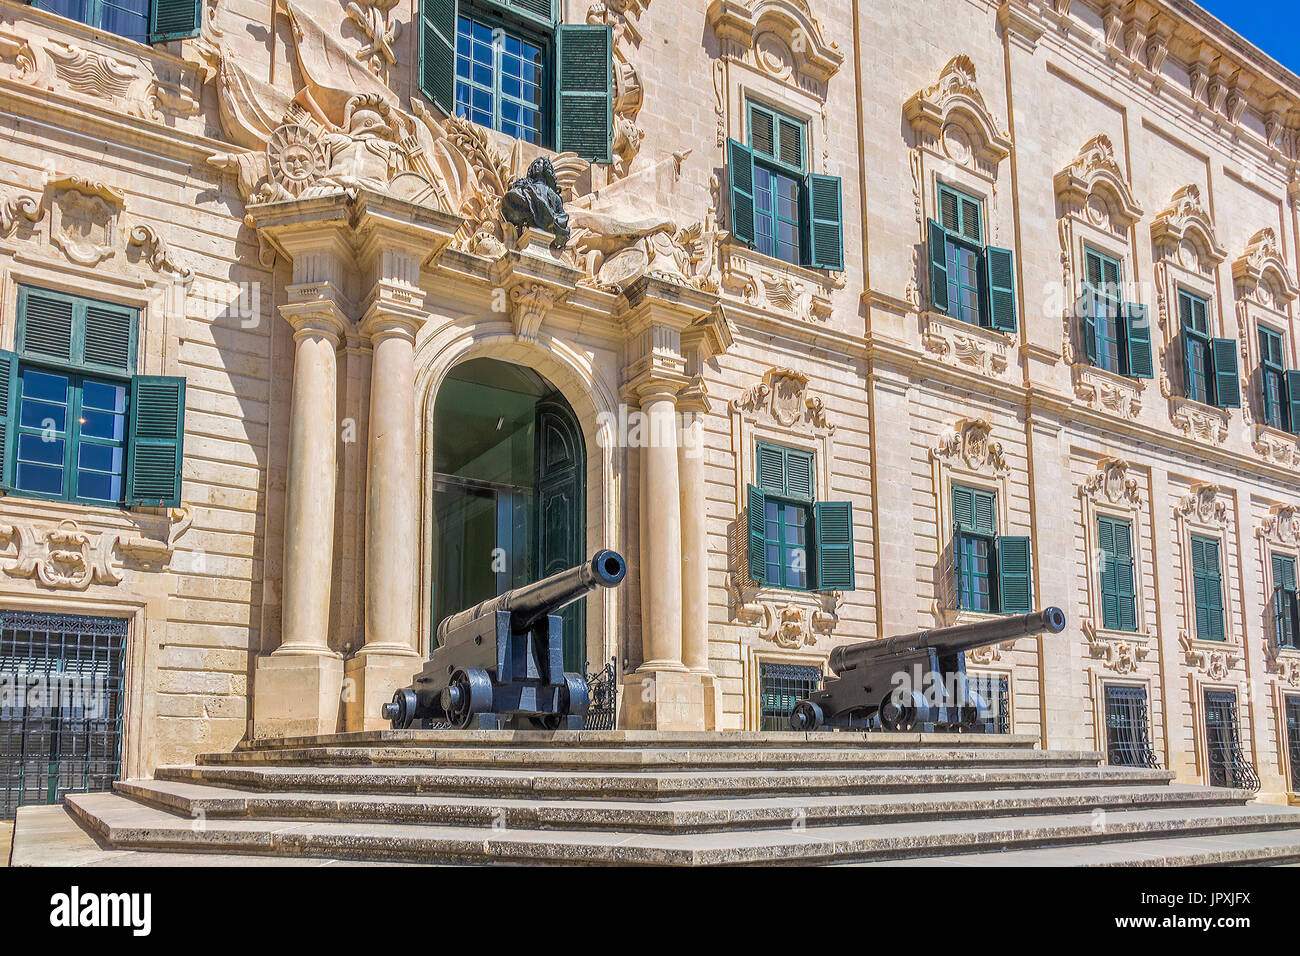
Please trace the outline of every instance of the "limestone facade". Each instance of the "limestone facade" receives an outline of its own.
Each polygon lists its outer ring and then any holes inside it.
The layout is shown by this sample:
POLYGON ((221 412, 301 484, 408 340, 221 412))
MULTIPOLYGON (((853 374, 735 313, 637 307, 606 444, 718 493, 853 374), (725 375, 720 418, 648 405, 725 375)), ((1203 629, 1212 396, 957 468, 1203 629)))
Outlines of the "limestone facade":
POLYGON ((617 665, 620 727, 759 729, 764 665, 822 665, 835 644, 970 619, 952 585, 953 487, 994 492, 998 532, 1031 540, 1032 605, 1065 608, 1071 626, 1060 638, 1028 638, 973 654, 971 670, 1008 680, 1011 728, 1055 747, 1106 749, 1106 686, 1139 686, 1147 697, 1155 757, 1185 780, 1207 780, 1206 689, 1236 693, 1242 747, 1272 801, 1292 791, 1286 698, 1300 694, 1300 654, 1275 643, 1273 555, 1300 557, 1300 443, 1261 407, 1259 326, 1280 332, 1285 367, 1300 367, 1296 273, 1300 266, 1300 79, 1184 0, 603 0, 562 0, 560 23, 610 25, 613 83, 607 163, 542 148, 448 115, 421 92, 419 2, 202 0, 197 35, 146 46, 11 0, 0 0, 0 83, 6 139, 0 151, 0 348, 16 349, 20 286, 74 293, 139 309, 137 373, 185 377, 187 405, 179 506, 102 507, 9 494, 0 501, 0 608, 129 617, 123 774, 138 775, 248 737, 379 727, 378 705, 420 668, 433 632, 435 398, 454 365, 481 356, 530 367, 557 388, 575 412, 585 449, 585 543, 629 556, 626 583, 587 601, 586 660, 617 665), (755 102, 803 123, 803 170, 840 180, 839 268, 789 264, 735 238, 728 140, 747 142, 755 102), (747 487, 758 483, 758 443, 793 449, 811 460, 811 500, 851 503, 852 588, 799 590, 754 582, 747 563, 747 487), (982 244, 1012 253, 1014 330, 972 325, 937 307, 931 281, 929 220, 941 220, 940 185, 972 197, 982 209, 982 244), (1096 250, 1120 263, 1129 299, 1150 315, 1152 377, 1122 375, 1091 363, 1073 308, 1096 250), (1240 408, 1187 398, 1180 310, 1185 291, 1208 303, 1210 337, 1236 341, 1240 408), (538 154, 551 157, 574 235, 558 253, 547 235, 501 225, 500 197, 538 154), (1133 544, 1134 627, 1107 629, 1097 563, 1099 516, 1127 522, 1133 544), (1219 542, 1224 639, 1197 637, 1193 549, 1219 542), (617 424, 639 411, 655 441, 628 442, 617 424))

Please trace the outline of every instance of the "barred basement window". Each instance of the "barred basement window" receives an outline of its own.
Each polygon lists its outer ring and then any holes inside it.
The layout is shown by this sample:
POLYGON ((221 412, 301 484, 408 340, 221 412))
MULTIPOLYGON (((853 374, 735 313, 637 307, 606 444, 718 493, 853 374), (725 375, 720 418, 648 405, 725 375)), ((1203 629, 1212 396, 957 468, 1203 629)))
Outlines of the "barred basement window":
POLYGON ((1300 696, 1294 695, 1287 695, 1285 699, 1287 733, 1290 763, 1290 790, 1294 793, 1300 793, 1300 696))
POLYGON ((1145 689, 1131 686, 1107 685, 1104 690, 1105 719, 1108 763, 1112 765, 1158 768, 1158 762, 1153 750, 1150 738, 1150 723, 1145 689))
POLYGON ((201 19, 199 0, 33 0, 31 5, 125 38, 152 43, 198 35, 201 19))
POLYGON ((987 705, 978 714, 979 719, 985 722, 985 733, 1009 733, 1011 721, 1009 697, 1009 678, 1004 675, 990 675, 968 674, 967 678, 969 690, 983 699, 987 705))
POLYGON ((518 139, 560 151, 572 151, 592 162, 612 162, 613 110, 613 27, 603 24, 559 24, 558 4, 543 0, 419 0, 418 72, 420 92, 446 114, 460 116, 518 139))
POLYGON ((1210 785, 1259 791, 1260 781, 1254 768, 1243 754, 1240 739, 1236 693, 1231 691, 1206 690, 1204 696, 1206 719, 1205 727, 1210 785))
POLYGON ((0 487, 15 495, 102 505, 176 506, 180 501, 185 382, 184 378, 132 375, 136 362, 138 312, 119 305, 24 286, 19 288, 17 315, 17 352, 0 351, 0 487))
POLYGON ((760 662, 760 712, 759 729, 765 731, 780 731, 789 730, 789 716, 795 704, 821 688, 822 670, 818 666, 760 662))
POLYGON ((127 620, 117 618, 76 616, 0 610, 0 680, 12 687, 14 693, 0 703, 0 819, 11 818, 21 805, 57 803, 65 793, 109 790, 121 774, 121 748, 127 620))

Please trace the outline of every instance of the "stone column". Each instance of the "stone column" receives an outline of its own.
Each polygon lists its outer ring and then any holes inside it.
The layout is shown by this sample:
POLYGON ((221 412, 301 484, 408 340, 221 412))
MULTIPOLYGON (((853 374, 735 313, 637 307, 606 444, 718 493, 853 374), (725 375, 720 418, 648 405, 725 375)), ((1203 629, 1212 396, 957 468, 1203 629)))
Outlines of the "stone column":
MULTIPOLYGON (((385 729, 388 723, 380 717, 382 705, 420 669, 415 630, 417 597, 419 592, 419 513, 414 354, 415 333, 424 320, 424 313, 406 302, 418 291, 403 287, 393 291, 382 284, 362 322, 362 332, 370 338, 372 348, 365 513, 365 644, 347 664, 346 724, 349 730, 385 729)), ((418 259, 406 265, 418 275, 418 259)))
POLYGON ((343 666, 341 655, 329 648, 329 634, 334 547, 337 432, 337 350, 348 319, 336 301, 319 287, 307 289, 296 283, 280 312, 294 329, 295 355, 290 417, 282 585, 282 643, 272 654, 257 661, 254 685, 254 737, 280 737, 330 733, 338 730, 343 666))
POLYGON ((718 730, 720 701, 715 678, 709 666, 708 630, 709 621, 707 512, 705 486, 703 414, 708 410, 708 400, 702 384, 698 380, 679 393, 677 407, 682 416, 682 433, 678 458, 680 491, 682 554, 682 662, 689 672, 701 676, 705 697, 705 730, 718 730))
POLYGON ((678 461, 678 437, 675 400, 676 386, 655 381, 640 390, 643 433, 641 485, 647 523, 641 529, 645 542, 642 584, 648 630, 643 636, 644 662, 637 672, 686 671, 682 661, 682 550, 678 461))

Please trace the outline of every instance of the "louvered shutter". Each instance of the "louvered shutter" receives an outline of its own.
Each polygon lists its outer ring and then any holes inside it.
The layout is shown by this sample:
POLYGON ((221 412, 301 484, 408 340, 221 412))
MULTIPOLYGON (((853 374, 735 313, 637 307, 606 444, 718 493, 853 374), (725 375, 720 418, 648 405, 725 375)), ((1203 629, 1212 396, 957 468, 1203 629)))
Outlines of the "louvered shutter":
POLYGON ((748 106, 749 114, 749 147, 756 153, 775 160, 777 151, 777 136, 775 115, 769 110, 751 102, 748 106))
POLYGON ((1076 308, 1082 320, 1082 336, 1085 355, 1089 363, 1095 366, 1097 362, 1096 323, 1096 300, 1097 294, 1094 286, 1090 283, 1085 282, 1083 294, 1077 302, 1076 308))
POLYGON ((961 222, 961 234, 975 244, 982 244, 982 223, 981 206, 979 202, 964 196, 960 198, 961 222))
POLYGON ((940 221, 943 228, 954 233, 960 233, 960 200, 954 192, 942 188, 939 193, 940 221))
POLYGON ((126 503, 166 507, 180 505, 184 428, 185 378, 157 376, 137 376, 132 378, 126 503))
POLYGON ((986 273, 987 295, 989 314, 989 322, 992 328, 1005 331, 1014 332, 1017 328, 1015 299, 1013 254, 1008 250, 988 246, 984 254, 986 273))
POLYGON ((495 0, 498 4, 538 24, 549 28, 554 25, 556 17, 552 0, 495 0))
POLYGON ((755 447, 756 483, 765 493, 784 496, 786 492, 786 481, 785 452, 783 447, 760 442, 755 447))
POLYGON ((931 307, 935 311, 947 314, 950 308, 948 288, 948 280, 945 239, 945 231, 941 223, 928 219, 928 232, 927 251, 929 262, 931 307))
POLYGON ((1120 630, 1131 631, 1136 629, 1136 605, 1134 559, 1131 537, 1131 528, 1128 522, 1116 521, 1113 523, 1114 537, 1114 549, 1116 572, 1117 626, 1120 630))
POLYGON ((1213 371, 1215 405, 1222 408, 1240 408, 1240 390, 1238 372, 1237 344, 1235 339, 1223 338, 1215 338, 1210 340, 1213 371))
POLYGON ((793 169, 802 170, 805 164, 804 147, 804 124, 784 116, 777 115, 777 140, 779 152, 776 158, 785 165, 793 169))
POLYGON ((1292 433, 1300 434, 1300 371, 1291 370, 1285 372, 1286 406, 1288 414, 1288 421, 1289 429, 1292 433))
POLYGON ((1118 600, 1117 563, 1115 549, 1115 529, 1113 520, 1103 516, 1098 518, 1098 527, 1099 549, 1101 553, 1101 597, 1103 626, 1108 629, 1118 628, 1119 617, 1118 600))
POLYGON ((16 442, 16 424, 18 417, 18 393, 19 357, 17 353, 8 351, 0 351, 0 489, 7 490, 12 487, 12 465, 10 460, 13 453, 13 446, 16 442))
POLYGON ((805 180, 803 193, 806 198, 806 217, 808 236, 808 265, 840 272, 843 268, 842 189, 841 178, 817 174, 809 174, 805 180))
POLYGON ((73 363, 74 321, 77 301, 74 297, 52 292, 21 287, 19 291, 19 352, 30 357, 44 358, 61 363, 73 363))
POLYGON ((420 92, 447 116, 453 115, 455 108, 455 89, 457 0, 419 0, 418 72, 420 92))
POLYGON ((809 451, 797 449, 784 449, 785 467, 785 493, 787 497, 804 501, 811 501, 814 496, 813 454, 809 451))
POLYGON ((727 139, 727 162, 730 187, 730 224, 732 237, 739 242, 751 245, 755 242, 755 220, 753 155, 750 149, 736 140, 727 139))
POLYGON ((852 506, 850 502, 817 502, 813 507, 816 536, 816 578, 818 590, 848 591, 854 589, 853 531, 852 506))
POLYGON ((612 161, 613 40, 611 25, 572 24, 556 28, 557 71, 557 150, 574 152, 591 162, 608 163, 612 161))
POLYGON ((152 0, 150 22, 149 43, 156 43, 198 35, 201 23, 201 13, 200 0, 152 0))
POLYGON ((997 562, 1000 611, 1007 614, 1028 614, 1031 609, 1032 591, 1030 545, 1030 538, 1022 536, 1002 536, 997 539, 997 562))
POLYGON ((753 485, 748 485, 746 504, 748 531, 748 572, 750 579, 760 584, 766 584, 765 540, 765 495, 762 489, 753 485))
POLYGON ((953 512, 954 524, 960 528, 969 530, 974 528, 974 498, 975 492, 971 489, 959 486, 955 486, 952 490, 953 512))
POLYGON ((86 302, 81 339, 81 364, 88 368, 99 369, 128 374, 134 370, 136 315, 135 310, 105 303, 86 302))
POLYGON ((1128 367, 1128 375, 1138 378, 1153 378, 1153 368, 1148 307, 1139 303, 1124 303, 1128 367))

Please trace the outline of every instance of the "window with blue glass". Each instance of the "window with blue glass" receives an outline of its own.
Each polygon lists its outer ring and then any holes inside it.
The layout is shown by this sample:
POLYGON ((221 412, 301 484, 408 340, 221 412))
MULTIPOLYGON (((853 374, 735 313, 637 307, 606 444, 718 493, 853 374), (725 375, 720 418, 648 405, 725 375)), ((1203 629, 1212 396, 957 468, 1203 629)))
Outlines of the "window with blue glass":
POLYGON ((1292 426, 1289 417, 1285 360, 1281 333, 1262 325, 1258 329, 1258 338, 1260 350, 1260 372, 1261 402, 1264 422, 1273 428, 1286 429, 1292 426))
POLYGON ((1017 327, 1014 282, 1014 257, 1010 251, 985 244, 982 200, 943 183, 937 185, 938 219, 930 219, 927 226, 931 303, 933 309, 969 324, 1006 331, 1015 331, 1017 327))
POLYGON ((986 613, 1029 613, 1032 595, 1029 538, 1022 536, 999 535, 997 531, 997 499, 994 491, 955 484, 952 489, 953 534, 951 578, 956 588, 956 606, 961 609, 986 613))
POLYGON ((1297 605, 1297 589, 1296 558, 1291 555, 1273 553, 1271 557, 1273 592, 1272 608, 1275 638, 1278 648, 1300 649, 1300 635, 1297 630, 1300 625, 1300 616, 1297 605))
POLYGON ((122 37, 144 43, 164 41, 197 35, 201 18, 199 0, 33 0, 31 5, 122 37))
POLYGON ((1210 307, 1207 299, 1185 289, 1179 289, 1178 296, 1184 371, 1184 386, 1186 398, 1224 408, 1240 408, 1240 387, 1238 379, 1238 351, 1235 339, 1212 337, 1210 307))
POLYGON ((12 494, 102 505, 143 504, 179 505, 184 409, 184 378, 135 375, 138 315, 135 309, 58 292, 19 287, 16 352, 0 352, 0 486, 12 494))
POLYGON ((458 115, 527 142, 548 145, 550 138, 547 85, 551 82, 548 74, 549 38, 493 18, 488 14, 462 8, 457 17, 455 107, 458 115))
POLYGON ((1100 368, 1122 374, 1121 356, 1123 349, 1121 325, 1122 303, 1120 262, 1115 258, 1088 248, 1085 254, 1088 283, 1093 294, 1091 299, 1095 349, 1095 364, 1100 368))

